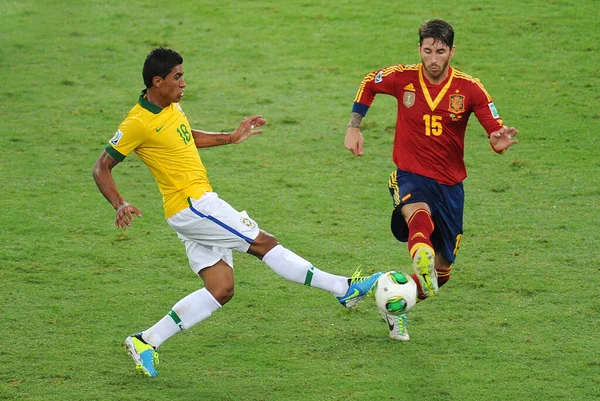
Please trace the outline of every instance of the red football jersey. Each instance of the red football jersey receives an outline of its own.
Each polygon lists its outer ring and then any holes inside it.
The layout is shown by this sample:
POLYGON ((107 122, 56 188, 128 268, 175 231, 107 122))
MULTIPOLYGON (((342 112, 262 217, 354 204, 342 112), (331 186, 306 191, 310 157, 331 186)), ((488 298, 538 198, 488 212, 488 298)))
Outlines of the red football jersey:
POLYGON ((413 65, 395 65, 369 74, 364 78, 356 96, 353 110, 365 115, 377 94, 381 93, 397 97, 397 116, 393 152, 393 160, 398 168, 420 175, 435 179, 439 184, 452 185, 462 182, 467 176, 464 161, 464 137, 470 113, 474 113, 480 123, 489 135, 502 127, 503 123, 488 93, 477 79, 449 67, 449 74, 445 81, 438 85, 429 83, 423 74, 421 64, 413 65))

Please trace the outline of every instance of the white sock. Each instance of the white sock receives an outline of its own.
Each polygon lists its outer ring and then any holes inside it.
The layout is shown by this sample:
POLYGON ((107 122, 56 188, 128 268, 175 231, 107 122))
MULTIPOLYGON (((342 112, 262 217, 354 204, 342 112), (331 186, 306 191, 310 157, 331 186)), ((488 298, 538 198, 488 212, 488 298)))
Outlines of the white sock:
POLYGON ((302 258, 281 245, 277 245, 272 249, 263 257, 262 261, 276 273, 287 280, 329 291, 336 297, 340 297, 345 295, 349 287, 347 277, 339 276, 324 272, 316 268, 308 261, 302 258))
POLYGON ((182 330, 190 328, 208 317, 221 306, 207 289, 203 288, 188 295, 176 303, 170 312, 153 326, 143 332, 142 337, 144 341, 156 348, 158 348, 162 343, 175 334, 182 330))

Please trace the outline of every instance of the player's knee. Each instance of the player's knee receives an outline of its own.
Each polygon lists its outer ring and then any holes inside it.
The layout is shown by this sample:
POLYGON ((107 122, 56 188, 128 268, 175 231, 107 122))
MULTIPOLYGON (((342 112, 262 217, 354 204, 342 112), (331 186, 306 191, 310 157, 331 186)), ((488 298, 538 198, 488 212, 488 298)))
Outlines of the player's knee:
POLYGON ((234 294, 234 289, 233 285, 229 286, 222 286, 218 288, 215 288, 210 291, 212 295, 219 304, 224 305, 230 300, 233 298, 234 294))
POLYGON ((260 232, 250 247, 247 252, 261 259, 272 249, 279 244, 279 243, 276 237, 266 232, 267 231, 260 230, 260 232))
POLYGON ((260 243, 263 247, 271 249, 274 247, 279 244, 277 238, 273 235, 262 230, 257 238, 260 238, 260 243))

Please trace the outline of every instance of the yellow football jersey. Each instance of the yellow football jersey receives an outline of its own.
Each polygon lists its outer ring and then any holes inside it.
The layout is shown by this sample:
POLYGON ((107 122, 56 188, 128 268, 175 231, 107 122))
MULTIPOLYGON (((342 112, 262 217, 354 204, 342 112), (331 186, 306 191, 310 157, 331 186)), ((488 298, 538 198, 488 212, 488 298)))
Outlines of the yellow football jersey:
POLYGON ((166 219, 189 206, 187 197, 200 198, 206 191, 212 191, 206 171, 194 142, 189 123, 179 104, 174 103, 163 109, 153 104, 146 99, 144 90, 140 96, 137 104, 132 108, 127 117, 119 126, 117 131, 106 148, 107 153, 120 162, 133 151, 146 165, 155 178, 163 197, 163 201, 166 219))

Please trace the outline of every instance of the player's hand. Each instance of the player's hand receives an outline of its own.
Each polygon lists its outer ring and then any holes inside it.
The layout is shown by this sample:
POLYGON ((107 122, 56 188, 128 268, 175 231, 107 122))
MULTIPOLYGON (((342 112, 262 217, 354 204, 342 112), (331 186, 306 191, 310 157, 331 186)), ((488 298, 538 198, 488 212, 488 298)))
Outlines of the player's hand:
POLYGON ((134 219, 133 215, 136 214, 140 219, 142 216, 141 212, 135 207, 126 202, 125 202, 119 206, 116 212, 115 223, 117 229, 121 228, 125 230, 126 228, 130 227, 134 219))
POLYGON ((490 143, 493 149, 498 153, 502 153, 508 149, 511 146, 518 143, 518 140, 513 139, 519 132, 513 127, 509 127, 503 126, 501 129, 490 134, 490 143))
POLYGON ((362 134, 359 128, 353 127, 348 127, 344 143, 346 149, 352 152, 354 156, 363 156, 363 149, 364 139, 362 134))
POLYGON ((249 136, 262 133, 262 129, 254 129, 254 128, 262 126, 266 124, 266 120, 263 119, 261 115, 257 115, 248 117, 241 122, 241 123, 231 135, 232 143, 238 144, 246 140, 249 136))

